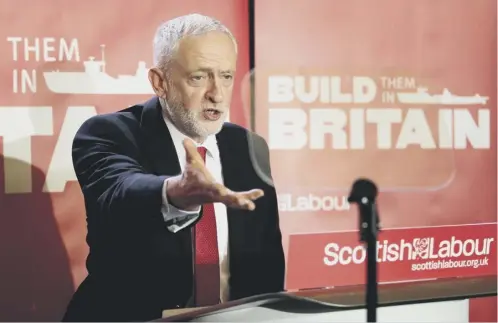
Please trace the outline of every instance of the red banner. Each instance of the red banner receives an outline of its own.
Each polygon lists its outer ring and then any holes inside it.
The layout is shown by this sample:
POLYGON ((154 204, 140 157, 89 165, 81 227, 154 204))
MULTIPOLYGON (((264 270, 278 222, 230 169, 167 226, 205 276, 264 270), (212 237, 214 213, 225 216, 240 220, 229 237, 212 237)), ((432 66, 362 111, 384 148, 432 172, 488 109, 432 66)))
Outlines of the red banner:
MULTIPOLYGON (((0 321, 59 321, 76 287, 86 275, 85 262, 87 254, 85 208, 72 166, 71 155, 71 143, 77 129, 86 119, 96 114, 113 112, 144 101, 153 95, 147 76, 147 69, 152 65, 152 39, 157 27, 167 19, 186 14, 199 13, 215 17, 227 25, 238 39, 239 53, 237 79, 242 80, 249 67, 247 1, 236 1, 229 4, 222 0, 199 1, 151 0, 126 3, 120 0, 63 2, 52 0, 42 2, 30 0, 1 1, 0 34, 3 44, 0 56, 0 79, 2 91, 0 97, 0 213, 0 321)), ((245 123, 240 104, 241 87, 239 82, 234 91, 231 119, 240 124, 245 123)))
MULTIPOLYGON (((448 277, 490 275, 496 274, 497 266, 497 224, 477 224, 479 225, 428 227, 422 228, 388 229, 382 231, 379 235, 376 254, 378 264, 379 282, 390 282, 448 277)), ((292 289, 365 284, 367 254, 365 245, 359 242, 359 232, 332 232, 330 233, 304 234, 291 235, 289 239, 289 258, 287 276, 287 288, 292 289)))

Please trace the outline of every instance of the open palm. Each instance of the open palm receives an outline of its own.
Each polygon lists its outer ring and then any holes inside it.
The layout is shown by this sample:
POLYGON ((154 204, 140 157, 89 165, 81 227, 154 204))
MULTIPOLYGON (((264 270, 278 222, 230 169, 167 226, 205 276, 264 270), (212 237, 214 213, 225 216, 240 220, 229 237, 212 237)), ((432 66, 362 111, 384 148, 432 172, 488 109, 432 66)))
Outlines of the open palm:
POLYGON ((212 175, 205 166, 204 162, 195 145, 190 139, 185 139, 183 143, 186 153, 186 165, 182 177, 180 186, 182 190, 183 196, 188 196, 188 205, 201 205, 207 203, 212 203, 219 202, 224 204, 229 207, 242 209, 255 210, 255 205, 253 201, 263 196, 264 192, 260 189, 254 189, 249 191, 239 192, 234 192, 223 185, 216 182, 212 175))

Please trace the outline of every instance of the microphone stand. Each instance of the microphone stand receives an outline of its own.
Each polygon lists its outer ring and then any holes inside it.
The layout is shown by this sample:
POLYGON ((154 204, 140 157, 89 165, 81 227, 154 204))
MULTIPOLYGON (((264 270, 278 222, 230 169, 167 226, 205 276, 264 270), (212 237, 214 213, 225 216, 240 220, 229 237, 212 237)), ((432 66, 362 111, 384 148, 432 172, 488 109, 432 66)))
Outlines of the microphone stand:
POLYGON ((378 273, 377 268, 377 239, 379 228, 379 220, 376 203, 375 201, 376 189, 374 194, 361 194, 364 192, 354 192, 354 186, 353 191, 347 201, 358 204, 360 219, 360 240, 366 244, 367 254, 366 279, 367 277, 366 296, 367 318, 367 322, 377 322, 378 289, 377 288, 378 273))

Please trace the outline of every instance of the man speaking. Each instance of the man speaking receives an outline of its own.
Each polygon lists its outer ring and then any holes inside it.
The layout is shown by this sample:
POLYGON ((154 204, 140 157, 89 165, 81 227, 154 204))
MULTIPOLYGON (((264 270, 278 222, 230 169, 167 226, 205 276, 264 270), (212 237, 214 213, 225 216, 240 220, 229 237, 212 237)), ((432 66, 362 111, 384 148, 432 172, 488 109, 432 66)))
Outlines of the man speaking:
POLYGON ((229 30, 215 19, 195 14, 172 19, 159 27, 154 39, 154 67, 149 72, 149 80, 157 96, 145 103, 114 113, 95 116, 84 123, 75 136, 72 154, 75 171, 84 196, 88 227, 87 241, 90 251, 87 261, 88 275, 76 292, 68 307, 63 321, 143 321, 160 318, 163 310, 194 306, 206 306, 244 297, 283 290, 285 268, 275 189, 259 177, 251 160, 248 135, 259 142, 258 147, 268 148, 263 139, 238 126, 225 122, 230 106, 236 68, 237 44, 229 30))

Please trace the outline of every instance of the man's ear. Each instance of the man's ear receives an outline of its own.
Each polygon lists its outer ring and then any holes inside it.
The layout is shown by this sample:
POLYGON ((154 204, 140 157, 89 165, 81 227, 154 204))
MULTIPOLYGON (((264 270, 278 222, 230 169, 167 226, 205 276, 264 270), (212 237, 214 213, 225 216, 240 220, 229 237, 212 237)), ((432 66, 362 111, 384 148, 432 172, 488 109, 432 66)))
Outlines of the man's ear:
POLYGON ((167 85, 168 87, 165 77, 164 72, 159 69, 160 68, 154 67, 149 70, 148 75, 149 80, 153 89, 155 93, 158 97, 165 97, 166 94, 168 90, 167 85))

